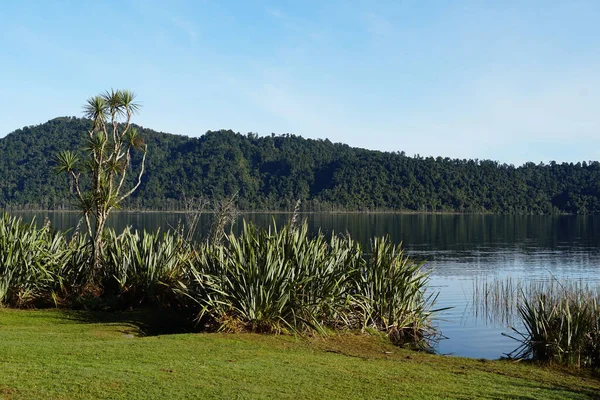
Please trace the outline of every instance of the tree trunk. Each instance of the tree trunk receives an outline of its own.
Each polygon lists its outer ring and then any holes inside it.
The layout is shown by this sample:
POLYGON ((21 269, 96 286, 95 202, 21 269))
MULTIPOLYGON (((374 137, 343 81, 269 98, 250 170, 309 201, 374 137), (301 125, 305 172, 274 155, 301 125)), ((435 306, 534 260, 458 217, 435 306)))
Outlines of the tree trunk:
POLYGON ((96 284, 98 279, 100 275, 100 268, 102 244, 102 236, 104 228, 106 221, 106 215, 100 212, 96 216, 96 228, 94 234, 93 242, 92 263, 92 279, 96 284))

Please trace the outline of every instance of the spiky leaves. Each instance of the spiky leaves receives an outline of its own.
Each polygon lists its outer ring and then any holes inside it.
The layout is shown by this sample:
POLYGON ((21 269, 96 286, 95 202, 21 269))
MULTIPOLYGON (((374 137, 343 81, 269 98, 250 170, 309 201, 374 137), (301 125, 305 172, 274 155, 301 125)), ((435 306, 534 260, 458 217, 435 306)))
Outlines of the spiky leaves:
POLYGON ((128 132, 126 136, 126 142, 128 146, 129 147, 133 149, 139 150, 143 149, 145 145, 143 137, 142 137, 137 129, 133 128, 131 128, 128 132))
POLYGON ((71 151, 67 150, 59 153, 56 158, 56 172, 59 173, 64 173, 62 172, 70 173, 75 170, 79 162, 79 158, 77 154, 71 151))
MULTIPOLYGON (((394 343, 421 342, 428 337, 423 332, 432 314, 430 297, 425 294, 425 275, 400 250, 385 239, 374 240, 374 255, 365 255, 356 241, 347 236, 331 235, 330 239, 321 234, 309 236, 307 223, 281 228, 260 229, 245 223, 241 235, 228 234, 222 242, 191 243, 169 232, 141 233, 126 230, 119 234, 107 228, 101 254, 101 268, 97 273, 95 286, 89 284, 91 246, 77 233, 69 241, 64 233, 53 233, 47 224, 38 229, 34 223, 24 225, 19 219, 0 216, 0 304, 23 306, 43 304, 71 305, 107 309, 148 305, 170 307, 195 314, 205 327, 229 331, 246 330, 265 332, 319 332, 370 327, 387 331, 394 343)), ((589 352, 598 354, 598 319, 594 329, 590 332, 589 352)), ((82 208, 92 208, 94 199, 85 193, 82 208)))
POLYGON ((421 344, 435 338, 435 327, 430 323, 436 296, 425 293, 429 276, 421 271, 421 264, 412 262, 397 246, 393 246, 388 239, 374 239, 374 255, 366 258, 358 243, 346 236, 342 237, 334 235, 328 240, 321 234, 311 238, 308 234, 308 227, 305 221, 301 226, 288 225, 279 230, 275 226, 266 231, 244 223, 243 230, 239 236, 228 234, 222 242, 209 242, 191 259, 187 277, 180 285, 188 296, 196 301, 199 306, 198 320, 225 331, 245 330, 265 332, 302 331, 324 332, 326 328, 341 329, 375 328, 386 332, 396 344, 410 343, 421 344))
POLYGON ((100 95, 88 98, 84 106, 84 116, 92 120, 94 124, 94 129, 100 129, 105 122, 108 116, 108 112, 107 105, 105 99, 100 95))
POLYGON ((389 237, 373 238, 372 245, 372 255, 364 265, 361 279, 358 284, 361 303, 365 313, 364 325, 386 332, 394 343, 400 344, 407 343, 416 343, 423 344, 438 340, 438 332, 432 324, 431 316, 442 309, 433 309, 437 299, 437 294, 428 294, 426 290, 429 279, 428 273, 422 270, 422 263, 416 263, 405 254, 402 248, 391 243, 389 237))
POLYGON ((557 288, 547 287, 536 288, 528 293, 523 292, 518 300, 517 308, 522 328, 518 329, 513 327, 514 335, 504 334, 520 343, 519 347, 507 356, 518 359, 529 358, 540 361, 554 362, 559 364, 568 365, 596 367, 600 366, 600 310, 598 306, 600 299, 598 292, 577 284, 561 285, 557 288))
POLYGON ((43 305, 58 304, 65 295, 68 287, 77 286, 78 270, 85 269, 85 263, 76 263, 76 256, 84 252, 84 243, 75 239, 67 241, 65 235, 59 232, 52 232, 49 226, 45 224, 39 228, 35 225, 35 221, 25 224, 20 218, 10 217, 5 214, 0 216, 0 305, 10 305, 24 307, 35 305, 43 305))
POLYGON ((117 94, 119 98, 119 106, 124 110, 133 114, 137 114, 139 112, 141 105, 135 102, 135 98, 136 96, 134 92, 127 90, 120 90, 117 94))

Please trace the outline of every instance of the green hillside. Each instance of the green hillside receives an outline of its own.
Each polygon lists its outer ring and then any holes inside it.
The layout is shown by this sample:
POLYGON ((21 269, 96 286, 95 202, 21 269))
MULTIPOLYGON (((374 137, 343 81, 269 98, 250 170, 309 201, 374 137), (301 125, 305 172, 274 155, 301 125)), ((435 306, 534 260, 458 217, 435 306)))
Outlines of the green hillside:
MULTIPOLYGON (((528 164, 519 167, 486 160, 410 157, 402 153, 373 151, 355 148, 325 140, 312 140, 293 135, 275 135, 260 137, 254 134, 243 135, 232 131, 208 132, 199 137, 186 137, 139 128, 149 146, 147 169, 141 188, 129 200, 127 207, 163 210, 181 208, 182 193, 189 197, 201 195, 213 199, 239 192, 239 208, 246 210, 290 210, 299 198, 305 211, 347 210, 352 211, 383 211, 484 212, 518 214, 540 214, 561 213, 588 214, 600 212, 600 162, 528 164)), ((54 175, 53 158, 59 150, 83 148, 90 121, 62 116, 40 125, 22 128, 0 139, 0 206, 6 208, 66 209, 71 207, 66 177, 54 175)))

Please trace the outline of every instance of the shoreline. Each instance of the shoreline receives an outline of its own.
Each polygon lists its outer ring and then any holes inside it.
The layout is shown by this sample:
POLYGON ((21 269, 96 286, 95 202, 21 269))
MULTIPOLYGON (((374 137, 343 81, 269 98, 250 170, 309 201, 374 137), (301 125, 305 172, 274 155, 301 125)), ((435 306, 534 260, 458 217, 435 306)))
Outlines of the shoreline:
MULTIPOLYGON (((600 214, 571 214, 567 213, 547 214, 510 214, 486 212, 458 212, 442 211, 438 212, 428 211, 412 211, 408 210, 400 211, 351 211, 338 210, 334 211, 301 211, 296 214, 303 215, 327 214, 336 215, 450 215, 473 216, 494 216, 517 217, 559 216, 595 216, 600 214)), ((110 214, 129 214, 133 213, 142 214, 162 214, 166 213, 175 214, 186 214, 191 212, 183 210, 149 210, 143 209, 139 210, 133 209, 124 209, 120 210, 112 210, 110 214)), ((70 214, 81 213, 77 210, 63 210, 41 209, 0 209, 0 211, 10 213, 59 213, 70 214)), ((267 210, 238 210, 240 215, 268 214, 277 215, 293 215, 295 211, 289 211, 277 210, 273 211, 267 210)), ((203 211, 198 214, 215 214, 215 211, 203 211)))

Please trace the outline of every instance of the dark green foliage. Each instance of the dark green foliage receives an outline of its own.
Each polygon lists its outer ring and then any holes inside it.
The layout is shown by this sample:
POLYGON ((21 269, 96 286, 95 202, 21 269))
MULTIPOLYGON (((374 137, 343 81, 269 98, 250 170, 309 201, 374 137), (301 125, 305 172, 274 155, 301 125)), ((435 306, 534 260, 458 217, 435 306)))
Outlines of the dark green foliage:
POLYGON ((101 259, 101 269, 102 273, 100 285, 104 296, 110 296, 118 302, 121 307, 126 307, 142 305, 164 306, 177 305, 172 288, 177 284, 186 267, 193 247, 172 233, 132 232, 128 229, 119 234, 109 228, 105 233, 101 259))
MULTIPOLYGON (((208 132, 197 139, 156 132, 149 129, 138 128, 149 147, 146 172, 139 190, 123 205, 127 208, 164 209, 184 209, 182 195, 215 199, 227 198, 238 192, 238 207, 243 210, 290 210, 301 198, 303 211, 357 210, 379 210, 524 214, 544 214, 559 213, 590 214, 600 212, 600 163, 596 161, 587 163, 539 164, 530 163, 517 167, 487 160, 462 160, 436 157, 409 157, 403 154, 364 150, 324 140, 311 140, 292 135, 260 137, 253 134, 243 135, 228 131, 208 132)), ((89 120, 74 118, 58 118, 41 125, 21 129, 0 140, 0 207, 56 209, 72 208, 65 176, 56 176, 53 171, 55 155, 63 150, 85 148, 86 133, 92 124, 89 120)), ((141 161, 141 154, 133 156, 132 167, 137 168, 141 161)))
POLYGON ((241 235, 230 234, 218 242, 191 243, 172 233, 137 233, 127 229, 119 235, 107 228, 99 261, 101 268, 97 271, 90 266, 90 245, 77 234, 69 241, 63 233, 51 233, 48 225, 38 229, 34 223, 25 226, 20 219, 4 216, 0 221, 0 303, 12 306, 49 305, 77 308, 112 310, 143 306, 165 307, 184 312, 205 328, 232 331, 273 332, 325 332, 329 330, 374 328, 388 334, 396 344, 428 342, 434 332, 430 323, 433 301, 425 295, 427 275, 386 239, 374 239, 373 256, 365 255, 356 241, 349 237, 332 234, 328 241, 322 233, 309 238, 307 222, 299 226, 289 224, 278 230, 274 225, 267 230, 245 224, 241 235), (94 270, 99 274, 93 282, 88 279, 94 270))
POLYGON ((0 220, 0 304, 19 307, 52 305, 76 308, 107 309, 118 309, 141 305, 168 306, 172 304, 174 296, 172 289, 181 277, 184 265, 189 257, 190 245, 171 233, 139 233, 126 230, 118 236, 113 230, 107 229, 105 235, 106 246, 102 249, 100 274, 94 282, 90 281, 91 268, 90 259, 91 248, 85 237, 77 233, 70 239, 62 232, 52 232, 48 225, 38 228, 35 223, 23 224, 21 219, 4 215, 0 220))
POLYGON ((182 284, 186 291, 202 307, 198 318, 214 324, 220 330, 237 331, 281 332, 322 331, 326 327, 362 327, 361 319, 353 316, 358 307, 355 296, 359 269, 363 259, 359 245, 353 240, 332 235, 329 241, 322 234, 310 239, 306 223, 296 229, 288 225, 279 230, 274 226, 267 231, 245 223, 240 236, 228 235, 225 244, 206 243, 192 262, 186 284, 182 284))
POLYGON ((239 236, 229 235, 225 244, 206 244, 199 251, 181 285, 184 291, 200 305, 199 321, 225 331, 292 332, 314 331, 323 332, 327 329, 359 329, 370 328, 386 333, 394 343, 401 345, 409 343, 427 345, 436 338, 436 331, 431 322, 436 297, 425 294, 429 276, 421 271, 421 265, 410 260, 399 247, 392 245, 387 238, 374 238, 371 255, 364 254, 358 243, 349 237, 332 234, 328 241, 322 233, 312 238, 308 236, 308 225, 304 223, 298 227, 287 225, 278 231, 273 225, 268 231, 247 224, 239 236))

